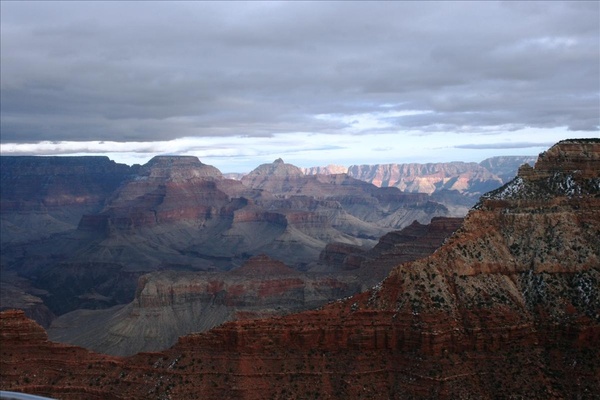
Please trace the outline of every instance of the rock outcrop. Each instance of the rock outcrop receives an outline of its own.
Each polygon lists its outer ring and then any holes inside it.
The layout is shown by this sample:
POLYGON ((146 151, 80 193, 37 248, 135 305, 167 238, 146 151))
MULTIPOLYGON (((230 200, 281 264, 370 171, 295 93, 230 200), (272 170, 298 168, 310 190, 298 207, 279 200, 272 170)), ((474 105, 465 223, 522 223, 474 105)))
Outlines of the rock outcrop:
POLYGON ((316 167, 301 169, 307 175, 325 175, 345 173, 354 178, 371 183, 379 187, 397 187, 403 192, 432 194, 433 200, 442 204, 450 210, 452 216, 461 217, 465 215, 470 207, 476 203, 480 195, 488 191, 495 189, 512 179, 516 174, 519 167, 525 163, 533 164, 537 157, 515 156, 506 156, 489 158, 479 163, 450 162, 446 163, 353 165, 347 168, 340 166, 316 167))
POLYGON ((228 322, 206 333, 182 337, 172 349, 159 353, 138 355, 114 361, 112 368, 98 369, 108 358, 94 354, 64 360, 65 348, 37 338, 18 340, 38 330, 20 314, 2 318, 11 322, 2 328, 1 388, 72 398, 69 394, 91 389, 106 397, 121 398, 308 398, 427 398, 444 399, 467 398, 593 398, 600 392, 599 365, 600 319, 600 178, 596 167, 600 154, 600 140, 572 140, 560 142, 543 155, 533 169, 522 169, 518 178, 485 197, 477 208, 471 211, 458 231, 430 257, 396 266, 385 280, 365 293, 327 305, 320 310, 267 319, 228 322))
POLYGON ((455 163, 407 164, 358 165, 349 167, 349 174, 359 179, 373 183, 377 186, 390 187, 397 187, 403 191, 412 192, 419 192, 431 194, 437 190, 457 190, 461 192, 472 190, 481 194, 491 185, 499 186, 502 181, 477 163, 453 162, 455 163))
POLYGON ((19 309, 24 311, 27 317, 37 321, 47 328, 55 317, 54 315, 44 303, 40 295, 46 294, 42 291, 37 291, 29 286, 29 283, 17 277, 0 282, 0 311, 10 309, 19 309), (20 282, 25 288, 19 286, 20 282), (37 293, 37 296, 31 293, 37 293), (8 282, 12 280, 12 284, 8 282))
POLYGON ((525 156, 498 156, 485 159, 478 164, 483 167, 501 179, 503 184, 507 183, 514 178, 518 170, 522 165, 527 164, 533 166, 537 160, 537 157, 525 156))
MULTIPOLYGON (((332 240, 362 246, 372 246, 389 228, 370 221, 365 221, 348 213, 338 201, 306 195, 292 195, 282 198, 263 189, 246 187, 242 182, 223 178, 216 168, 203 164, 195 157, 162 156, 151 159, 146 165, 133 167, 121 166, 102 158, 78 158, 71 159, 34 157, 2 159, 10 168, 2 169, 2 204, 33 204, 60 212, 71 211, 74 220, 63 221, 63 230, 32 241, 13 236, 10 222, 23 217, 23 212, 9 207, 2 215, 3 242, 1 267, 12 274, 1 276, 2 283, 15 286, 4 278, 16 274, 30 280, 31 291, 12 291, 23 295, 23 300, 10 304, 32 306, 34 297, 42 300, 49 309, 45 316, 60 315, 80 308, 91 309, 106 308, 129 302, 133 299, 137 280, 143 274, 158 270, 210 271, 230 269, 252 256, 263 253, 282 260, 297 269, 306 269, 309 264, 316 261, 321 250, 332 240), (75 198, 72 192, 80 190, 89 194, 84 198, 75 198), (43 178, 45 167, 53 175, 43 178), (85 206, 77 208, 76 203, 81 200, 85 206), (71 182, 84 182, 76 186, 71 182)), ((362 181, 328 184, 329 196, 365 196, 362 181)), ((288 175, 287 169, 304 178, 297 168, 278 162, 270 173, 288 175)), ((40 312, 32 312, 44 326, 50 322, 40 312)), ((431 215, 413 208, 407 214, 419 213, 426 220, 431 215)), ((55 214, 41 214, 40 224, 55 214)), ((33 222, 39 212, 26 214, 33 222)), ((432 209, 432 215, 443 210, 432 209)))
MULTIPOLYGON (((308 196, 315 199, 338 202, 342 209, 353 217, 368 223, 394 229, 402 228, 416 220, 427 224, 434 216, 449 216, 448 208, 432 200, 426 193, 404 193, 396 188, 380 188, 372 184, 353 178, 347 174, 313 175, 304 175, 300 169, 279 159, 271 164, 264 164, 242 178, 242 182, 249 188, 260 190, 267 190, 279 198, 288 199, 294 197, 308 196)), ((341 221, 348 221, 347 217, 341 216, 332 224, 339 225, 341 221)))

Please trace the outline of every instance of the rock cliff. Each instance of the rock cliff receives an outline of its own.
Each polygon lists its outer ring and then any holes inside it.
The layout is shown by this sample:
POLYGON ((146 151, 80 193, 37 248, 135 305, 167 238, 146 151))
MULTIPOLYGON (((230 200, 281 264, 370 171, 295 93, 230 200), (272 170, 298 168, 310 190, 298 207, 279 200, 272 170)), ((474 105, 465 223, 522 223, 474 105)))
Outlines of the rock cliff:
POLYGON ((306 168, 301 168, 302 172, 306 175, 317 175, 317 174, 321 175, 342 174, 346 174, 348 171, 348 167, 337 165, 330 164, 326 166, 321 166, 306 168))
POLYGON ((466 217, 461 228, 428 258, 398 265, 385 280, 367 292, 328 305, 319 310, 268 319, 228 322, 206 333, 182 337, 172 349, 159 353, 147 353, 113 361, 112 368, 97 369, 111 360, 91 353, 65 360, 63 348, 74 353, 82 350, 51 344, 37 337, 41 333, 21 315, 3 313, 1 387, 74 399, 70 394, 90 389, 103 396, 117 398, 356 398, 429 398, 434 399, 491 398, 594 398, 600 391, 600 351, 598 347, 600 340, 600 179, 599 174, 600 140, 573 140, 560 142, 542 155, 534 168, 522 168, 516 179, 489 195, 466 217), (31 340, 19 340, 32 334, 31 340))
POLYGON ((486 159, 478 164, 485 168, 501 179, 503 184, 507 183, 514 178, 518 170, 522 165, 527 164, 533 167, 538 157, 526 156, 499 156, 486 159))
POLYGON ((341 243, 329 243, 320 255, 320 266, 314 269, 332 271, 352 271, 359 276, 361 281, 368 286, 365 290, 372 286, 387 276, 392 268, 398 264, 427 257, 442 245, 445 240, 461 226, 463 218, 456 218, 437 217, 432 219, 431 224, 422 224, 416 221, 402 230, 390 232, 380 238, 379 243, 369 250, 341 243))
MULTIPOLYGON (((434 216, 448 216, 449 212, 447 208, 431 199, 426 193, 404 193, 396 188, 380 188, 372 184, 353 178, 347 174, 311 175, 304 175, 300 169, 279 159, 271 164, 264 164, 242 178, 242 182, 249 188, 268 191, 278 197, 287 199, 291 197, 307 196, 320 200, 325 200, 338 202, 342 209, 353 217, 377 226, 395 229, 402 228, 416 220, 427 224, 434 216)), ((343 215, 334 224, 347 220, 343 215)))

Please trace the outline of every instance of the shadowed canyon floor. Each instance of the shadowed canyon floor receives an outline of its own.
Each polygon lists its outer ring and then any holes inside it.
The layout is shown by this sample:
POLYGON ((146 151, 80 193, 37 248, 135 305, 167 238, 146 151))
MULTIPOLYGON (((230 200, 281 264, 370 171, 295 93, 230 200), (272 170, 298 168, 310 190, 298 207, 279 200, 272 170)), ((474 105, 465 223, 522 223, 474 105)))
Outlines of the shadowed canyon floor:
POLYGON ((466 218, 460 229, 429 257, 395 266, 386 279, 364 293, 326 305, 320 309, 281 317, 228 322, 205 333, 184 336, 170 349, 156 353, 144 353, 125 358, 104 356, 76 347, 49 342, 43 329, 16 310, 0 313, 2 348, 1 389, 25 391, 65 398, 169 398, 194 399, 240 398, 247 399, 280 398, 421 398, 444 399, 467 398, 592 398, 600 392, 600 314, 600 140, 572 140, 559 143, 540 155, 534 168, 521 168, 519 176, 498 190, 486 194, 466 218))

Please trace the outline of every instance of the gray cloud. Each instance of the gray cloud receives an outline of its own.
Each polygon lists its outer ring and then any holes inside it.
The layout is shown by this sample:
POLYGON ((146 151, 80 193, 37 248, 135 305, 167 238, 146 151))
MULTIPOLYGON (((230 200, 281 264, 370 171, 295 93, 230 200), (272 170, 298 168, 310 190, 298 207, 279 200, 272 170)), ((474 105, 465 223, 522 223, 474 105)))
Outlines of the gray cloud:
POLYGON ((514 149, 537 148, 544 148, 551 147, 555 142, 532 143, 534 142, 512 142, 510 143, 498 143, 476 144, 465 144, 454 146, 455 148, 464 149, 474 149, 478 150, 495 149, 514 149))
POLYGON ((1 60, 2 143, 45 140, 74 140, 154 141, 193 136, 267 136, 288 132, 337 132, 346 128, 347 124, 314 117, 321 114, 348 115, 380 111, 383 104, 397 104, 399 109, 433 111, 428 113, 388 119, 394 130, 483 132, 497 126, 507 129, 567 127, 572 130, 597 131, 600 124, 600 11, 598 2, 286 2, 56 2, 3 2, 1 17, 1 60))

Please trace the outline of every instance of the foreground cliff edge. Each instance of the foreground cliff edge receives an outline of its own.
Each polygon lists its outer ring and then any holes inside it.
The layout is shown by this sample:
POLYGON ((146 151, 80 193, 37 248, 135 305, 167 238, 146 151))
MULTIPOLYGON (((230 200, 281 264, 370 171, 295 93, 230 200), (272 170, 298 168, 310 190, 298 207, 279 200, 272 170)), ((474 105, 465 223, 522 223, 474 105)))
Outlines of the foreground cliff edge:
POLYGON ((0 383, 2 389, 47 395, 63 399, 232 398, 256 399, 273 398, 535 398, 591 398, 600 392, 600 140, 570 140, 559 143, 541 155, 534 168, 522 167, 517 178, 498 190, 486 194, 466 218, 461 228, 432 256, 394 268, 387 279, 369 291, 313 311, 270 319, 229 322, 208 332, 182 337, 175 346, 161 353, 143 353, 127 358, 103 356, 78 347, 51 343, 43 329, 16 310, 0 313, 1 344, 0 383))

